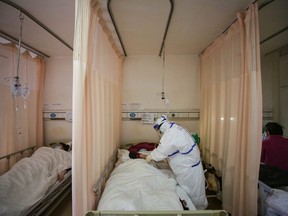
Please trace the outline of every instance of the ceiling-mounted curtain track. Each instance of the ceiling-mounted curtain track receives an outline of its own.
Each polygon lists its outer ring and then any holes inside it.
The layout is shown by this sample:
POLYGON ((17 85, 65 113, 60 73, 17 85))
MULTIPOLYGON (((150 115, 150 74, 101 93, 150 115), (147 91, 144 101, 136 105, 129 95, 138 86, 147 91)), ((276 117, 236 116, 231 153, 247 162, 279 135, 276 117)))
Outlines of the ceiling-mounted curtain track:
POLYGON ((164 35, 161 46, 159 54, 160 57, 162 55, 162 51, 164 46, 167 34, 170 24, 171 18, 173 13, 174 7, 174 0, 170 0, 171 7, 168 19, 166 26, 165 32, 164 35))
POLYGON ((126 58, 126 56, 127 56, 125 48, 123 43, 122 40, 121 36, 119 32, 116 24, 114 18, 113 13, 112 13, 110 5, 112 0, 108 0, 107 5, 109 15, 112 21, 112 23, 114 27, 118 38, 121 45, 121 47, 126 58))
MULTIPOLYGON (((124 44, 123 43, 122 39, 117 27, 116 23, 114 19, 113 13, 112 13, 110 5, 112 1, 113 0, 108 0, 107 5, 108 11, 112 21, 112 23, 115 29, 116 33, 121 45, 121 47, 126 58, 126 56, 127 56, 124 44)), ((174 8, 174 0, 169 0, 171 5, 171 7, 168 19, 165 30, 164 36, 161 44, 161 48, 159 54, 160 57, 162 53, 162 52, 165 42, 167 34, 169 28, 170 22, 174 8)))
POLYGON ((287 30, 288 30, 288 26, 287 26, 282 29, 271 35, 265 39, 260 42, 260 44, 264 43, 269 40, 278 35, 287 30))
MULTIPOLYGON (((258 11, 260 10, 274 1, 275 0, 268 0, 262 3, 263 4, 258 5, 258 11)), ((227 31, 237 20, 236 18, 235 20, 219 35, 221 35, 227 31)), ((205 51, 213 42, 212 43, 208 45, 205 49, 200 52, 199 56, 201 56, 205 51)), ((255 0, 252 4, 256 3, 258 0, 255 0)), ((247 7, 246 11, 248 9, 247 7)), ((217 39, 219 37, 218 35, 217 39)))
MULTIPOLYGON (((258 6, 258 10, 262 9, 263 8, 273 2, 275 0, 266 0, 266 1, 262 3, 258 6)), ((254 3, 258 1, 259 0, 256 0, 254 3)))
POLYGON ((69 49, 73 51, 73 48, 61 38, 55 33, 42 23, 27 11, 18 5, 8 0, 0 0, 1 1, 21 11, 32 20, 53 36, 63 44, 69 48, 69 49))
MULTIPOLYGON (((49 58, 50 56, 30 46, 23 42, 22 41, 21 47, 25 48, 25 49, 34 53, 40 56, 49 58)), ((17 39, 10 35, 0 30, 0 36, 5 39, 15 44, 19 43, 18 42, 18 39, 17 39)))

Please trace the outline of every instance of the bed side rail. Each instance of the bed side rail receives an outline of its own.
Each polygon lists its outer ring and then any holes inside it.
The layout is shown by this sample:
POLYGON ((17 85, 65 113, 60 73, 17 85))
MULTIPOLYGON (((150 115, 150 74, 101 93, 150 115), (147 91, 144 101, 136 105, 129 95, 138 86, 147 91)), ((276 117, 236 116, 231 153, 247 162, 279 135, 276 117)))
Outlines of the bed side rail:
POLYGON ((0 161, 1 160, 6 158, 8 161, 10 158, 10 157, 15 155, 20 154, 22 158, 24 157, 24 153, 27 152, 29 155, 29 151, 35 152, 34 151, 36 148, 36 146, 32 146, 32 147, 27 148, 13 153, 6 155, 0 157, 0 161))
POLYGON ((17 151, 13 153, 8 154, 0 157, 0 175, 4 174, 6 172, 16 163, 23 158, 28 157, 32 155, 36 149, 36 146, 31 146, 33 147, 26 148, 19 151, 17 151))
POLYGON ((95 195, 95 199, 96 209, 99 201, 105 186, 105 184, 115 166, 116 161, 117 159, 117 155, 118 149, 116 149, 113 153, 108 162, 105 166, 104 169, 100 175, 100 176, 93 188, 93 191, 95 195))

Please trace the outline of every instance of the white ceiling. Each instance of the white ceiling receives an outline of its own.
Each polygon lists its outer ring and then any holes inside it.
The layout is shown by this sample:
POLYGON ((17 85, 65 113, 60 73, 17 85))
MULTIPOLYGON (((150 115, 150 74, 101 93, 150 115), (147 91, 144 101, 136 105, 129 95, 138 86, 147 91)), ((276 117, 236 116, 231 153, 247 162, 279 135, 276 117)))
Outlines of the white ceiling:
MULTIPOLYGON (((61 38, 71 47, 73 47, 74 24, 75 8, 74 1, 70 0, 20 0, 10 0, 10 2, 17 4, 46 26, 53 32, 61 38)), ((22 38, 23 43, 27 44, 51 57, 56 56, 63 56, 72 55, 72 50, 49 33, 28 17, 24 15, 22 38)), ((20 31, 20 22, 19 18, 20 12, 16 8, 5 3, 1 0, 0 3, 0 32, 4 32, 18 40, 20 31)))
MULTIPOLYGON (((254 0, 173 0, 110 0, 110 7, 127 56, 132 55, 159 55, 161 49, 166 27, 171 9, 171 2, 174 3, 173 11, 167 33, 165 44, 165 50, 166 54, 199 54, 221 34, 227 27, 233 23, 236 18, 236 13, 241 10, 245 10, 254 0)), ((20 13, 13 4, 17 4, 34 17, 42 24, 48 27, 49 31, 54 32, 54 36, 36 23, 27 16, 24 17, 23 30, 23 43, 28 45, 50 57, 73 55, 73 42, 75 7, 75 2, 71 0, 9 0, 0 0, 0 36, 4 37, 11 36, 17 41, 19 37, 20 26, 19 15, 20 13), (64 43, 59 41, 59 37, 64 43)), ((274 0, 273 2, 259 10, 260 40, 262 41, 275 33, 288 26, 288 0, 274 0)), ((261 44, 261 50, 267 52, 280 47, 288 43, 288 32, 286 29, 284 32, 261 44)), ((115 40, 119 40, 117 34, 114 28, 108 12, 107 5, 108 0, 102 0, 103 15, 106 20, 115 40)), ((258 0, 258 5, 271 0, 258 0)), ((122 50, 120 42, 118 41, 119 50, 122 50)))

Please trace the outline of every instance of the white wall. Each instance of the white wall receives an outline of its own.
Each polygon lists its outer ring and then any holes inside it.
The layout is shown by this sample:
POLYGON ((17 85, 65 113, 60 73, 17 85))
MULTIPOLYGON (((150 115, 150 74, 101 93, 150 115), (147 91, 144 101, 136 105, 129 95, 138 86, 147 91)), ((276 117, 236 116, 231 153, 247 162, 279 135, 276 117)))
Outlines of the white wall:
MULTIPOLYGON (((45 111, 49 110, 54 111, 72 111, 72 88, 73 66, 73 57, 71 56, 66 57, 50 58, 46 60, 45 82, 44 97, 44 106, 43 110, 45 111)), ((72 123, 64 120, 44 120, 44 144, 47 145, 53 142, 68 141, 72 140, 72 123)))
POLYGON ((286 49, 286 51, 282 56, 281 54, 280 63, 280 123, 285 127, 284 132, 284 134, 287 138, 288 136, 288 111, 287 113, 288 107, 288 49, 286 49))
MULTIPOLYGON (((178 110, 184 110, 199 109, 200 97, 199 56, 177 55, 171 56, 166 56, 165 77, 165 88, 164 90, 167 94, 171 103, 169 107, 165 105, 160 95, 162 89, 163 67, 163 60, 158 56, 130 56, 126 57, 123 67, 122 100, 122 104, 140 103, 144 110, 156 110, 166 112, 178 110)), ((72 110, 72 81, 73 61, 72 57, 51 58, 47 59, 46 64, 44 100, 44 110, 72 110)), ((132 141, 158 141, 159 138, 153 129, 153 125, 144 125, 139 121, 130 121, 124 120, 122 123, 122 143, 126 143, 132 141)), ((62 120, 46 120, 44 123, 44 140, 46 145, 53 142, 71 140, 72 136, 72 123, 62 120)), ((185 127, 192 132, 199 132, 199 120, 186 120, 180 121, 175 121, 185 127)))
POLYGON ((264 118, 263 125, 270 121, 274 121, 279 123, 285 127, 284 131, 284 135, 288 137, 288 116, 287 112, 288 108, 288 102, 287 98, 288 88, 288 78, 287 74, 288 64, 288 47, 283 47, 283 48, 262 56, 261 63, 262 78, 263 108, 265 110, 271 110, 272 114, 272 117, 268 119, 264 118))
MULTIPOLYGON (((123 67, 122 101, 123 107, 129 109, 129 105, 135 103, 141 104, 144 111, 148 110, 150 112, 156 111, 166 112, 178 110, 179 111, 184 110, 199 109, 200 100, 200 88, 199 65, 199 60, 198 56, 180 55, 167 55, 165 63, 165 79, 164 90, 167 94, 170 101, 170 105, 166 106, 161 98, 160 94, 162 90, 163 68, 163 60, 158 56, 130 56, 126 57, 123 67)), ((133 120, 122 121, 122 143, 138 141, 158 141, 159 138, 153 129, 153 125, 143 125, 141 121, 133 120)), ((199 120, 186 120, 176 122, 184 126, 192 132, 198 132, 199 128, 199 120)))

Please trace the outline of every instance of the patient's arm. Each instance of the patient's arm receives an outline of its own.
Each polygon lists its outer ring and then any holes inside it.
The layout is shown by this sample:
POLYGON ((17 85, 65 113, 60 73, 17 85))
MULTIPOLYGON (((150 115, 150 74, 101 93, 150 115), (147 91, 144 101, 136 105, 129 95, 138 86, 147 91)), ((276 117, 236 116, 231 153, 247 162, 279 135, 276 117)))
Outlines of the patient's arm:
POLYGON ((139 153, 139 158, 141 158, 146 159, 147 155, 139 153))
POLYGON ((58 173, 57 177, 57 181, 61 181, 60 182, 64 179, 65 174, 70 170, 71 170, 71 168, 67 168, 69 169, 66 169, 62 171, 59 173, 58 173))
POLYGON ((140 153, 132 152, 130 152, 129 155, 130 158, 134 159, 139 158, 146 159, 146 156, 148 156, 140 153))

